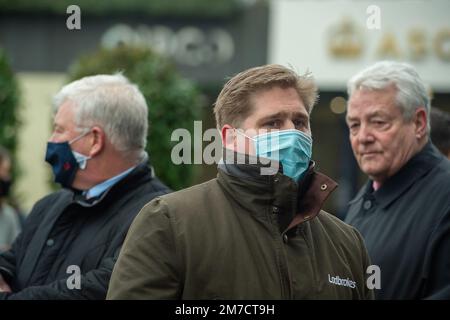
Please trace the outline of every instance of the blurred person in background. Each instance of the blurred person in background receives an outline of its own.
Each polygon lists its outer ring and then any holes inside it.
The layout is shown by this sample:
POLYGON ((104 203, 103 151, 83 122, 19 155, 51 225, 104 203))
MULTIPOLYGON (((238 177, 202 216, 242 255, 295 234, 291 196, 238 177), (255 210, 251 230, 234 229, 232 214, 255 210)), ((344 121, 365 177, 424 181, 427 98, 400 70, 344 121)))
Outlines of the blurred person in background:
POLYGON ((8 203, 8 199, 10 194, 10 190, 12 181, 11 172, 11 158, 9 152, 4 147, 0 146, 0 252, 8 250, 21 229, 21 224, 19 214, 15 208, 8 203))
POLYGON ((148 111, 146 101, 137 86, 132 84, 122 74, 85 77, 64 86, 54 98, 55 115, 53 132, 47 144, 46 160, 52 167, 55 181, 64 188, 39 200, 34 206, 26 221, 23 230, 14 242, 11 249, 0 254, 0 299, 104 299, 114 264, 131 222, 142 207, 156 196, 170 191, 154 174, 145 151, 148 126, 148 111))
POLYGON ((443 155, 450 159, 450 114, 439 109, 435 108, 431 108, 430 118, 431 132, 431 140, 436 147, 440 150, 443 155))
POLYGON ((450 161, 440 153, 430 140, 430 102, 425 85, 414 68, 406 63, 383 61, 375 64, 359 72, 348 81, 349 100, 346 119, 350 132, 350 141, 355 156, 361 170, 370 178, 349 205, 349 210, 345 221, 359 230, 363 236, 373 264, 379 266, 381 273, 381 287, 374 291, 378 299, 449 299, 450 275, 450 161))

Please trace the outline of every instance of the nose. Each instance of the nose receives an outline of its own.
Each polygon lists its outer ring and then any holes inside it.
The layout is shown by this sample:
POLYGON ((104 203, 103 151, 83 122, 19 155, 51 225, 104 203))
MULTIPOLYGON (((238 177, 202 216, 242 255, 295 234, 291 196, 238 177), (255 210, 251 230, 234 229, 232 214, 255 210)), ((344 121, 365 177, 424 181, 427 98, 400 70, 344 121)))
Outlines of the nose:
POLYGON ((60 142, 61 138, 58 138, 58 134, 54 131, 54 133, 53 131, 50 137, 49 136, 48 142, 60 142))
POLYGON ((296 127, 293 121, 289 119, 285 121, 282 128, 281 129, 281 130, 296 129, 296 127))
POLYGON ((370 143, 374 141, 374 137, 371 130, 367 125, 363 124, 361 124, 360 128, 357 135, 357 140, 358 138, 359 143, 364 144, 370 143))
POLYGON ((48 140, 48 142, 55 142, 55 133, 52 133, 48 140))

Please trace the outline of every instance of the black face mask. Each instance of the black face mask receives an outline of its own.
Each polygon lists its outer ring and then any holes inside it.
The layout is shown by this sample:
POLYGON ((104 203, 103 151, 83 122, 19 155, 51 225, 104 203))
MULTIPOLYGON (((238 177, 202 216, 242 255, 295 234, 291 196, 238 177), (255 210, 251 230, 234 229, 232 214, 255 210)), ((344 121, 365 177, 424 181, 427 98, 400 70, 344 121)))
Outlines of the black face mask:
POLYGON ((45 160, 47 162, 51 165, 54 175, 54 182, 61 184, 62 187, 66 188, 70 188, 74 180, 77 171, 79 166, 75 157, 72 152, 72 151, 68 142, 63 142, 59 143, 53 142, 48 142, 45 160))
POLYGON ((0 197, 5 197, 9 195, 9 193, 11 185, 11 180, 0 179, 0 197))

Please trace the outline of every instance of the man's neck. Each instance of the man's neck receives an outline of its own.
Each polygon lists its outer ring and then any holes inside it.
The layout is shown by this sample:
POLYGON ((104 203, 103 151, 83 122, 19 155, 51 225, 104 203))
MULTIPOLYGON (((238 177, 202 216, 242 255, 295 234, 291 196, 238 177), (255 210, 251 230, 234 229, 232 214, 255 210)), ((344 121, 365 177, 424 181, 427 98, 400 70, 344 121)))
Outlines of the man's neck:
POLYGON ((85 177, 80 177, 80 180, 74 188, 81 190, 88 190, 95 186, 104 182, 116 176, 133 167, 139 164, 134 162, 128 161, 103 161, 93 162, 90 164, 88 163, 86 170, 91 170, 86 173, 85 177), (88 166, 91 165, 91 167, 88 166))

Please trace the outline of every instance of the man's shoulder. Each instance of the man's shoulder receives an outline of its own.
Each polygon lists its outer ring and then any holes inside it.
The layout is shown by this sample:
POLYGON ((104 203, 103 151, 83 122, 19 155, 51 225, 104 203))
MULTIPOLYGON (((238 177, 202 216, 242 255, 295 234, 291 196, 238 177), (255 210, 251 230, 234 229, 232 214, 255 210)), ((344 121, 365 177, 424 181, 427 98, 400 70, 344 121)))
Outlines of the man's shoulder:
POLYGON ((152 194, 149 196, 153 196, 156 194, 162 195, 163 194, 167 194, 172 192, 172 190, 161 181, 158 177, 154 176, 154 178, 153 176, 148 184, 144 184, 144 188, 148 190, 148 192, 152 194))
POLYGON ((52 206, 61 202, 69 202, 73 194, 71 191, 65 189, 61 189, 59 190, 51 193, 47 195, 46 195, 38 200, 33 207, 33 210, 44 206, 48 206, 52 205, 52 206))
POLYGON ((450 190, 450 178, 450 162, 447 158, 443 157, 438 163, 431 171, 429 177, 429 179, 433 179, 433 181, 436 181, 439 185, 446 186, 448 186, 446 190, 450 190))
POLYGON ((155 197, 156 195, 160 195, 168 193, 172 191, 153 173, 153 169, 146 164, 142 163, 129 173, 120 181, 112 186, 113 193, 115 198, 120 197, 126 194, 136 194, 140 197, 147 199, 155 197))
POLYGON ((157 197, 151 201, 141 210, 148 213, 152 212, 155 213, 159 212, 168 215, 175 215, 185 217, 192 213, 202 214, 206 211, 201 208, 211 203, 213 203, 217 200, 217 196, 221 191, 216 179, 213 179, 206 182, 199 184, 174 192, 162 195, 157 197))
POLYGON ((193 198, 195 199, 207 197, 213 192, 217 191, 218 184, 216 178, 215 178, 208 181, 198 184, 192 186, 163 196, 162 197, 166 202, 188 201, 193 198))
POLYGON ((29 213, 26 218, 24 232, 27 232, 30 228, 32 229, 41 224, 41 223, 46 216, 59 214, 60 210, 59 208, 64 207, 70 202, 71 196, 71 192, 65 189, 61 189, 45 196, 37 201, 34 205, 29 213))
POLYGON ((442 158, 428 173, 419 180, 417 180, 417 184, 413 190, 419 192, 418 194, 414 193, 413 196, 410 192, 404 197, 403 201, 408 201, 411 196, 427 204, 430 200, 430 197, 432 197, 434 203, 439 203, 441 206, 447 204, 447 207, 450 206, 450 162, 447 158, 442 158))
POLYGON ((171 193, 161 196, 161 200, 172 213, 183 212, 183 215, 191 212, 203 212, 202 208, 216 202, 219 194, 223 195, 216 178, 208 181, 171 193))
POLYGON ((212 189, 215 189, 217 183, 212 180, 178 191, 156 197, 145 205, 143 207, 137 215, 130 229, 133 236, 140 237, 148 233, 150 229, 168 228, 169 225, 177 225, 177 229, 184 225, 199 225, 205 223, 205 216, 211 211, 204 209, 215 200, 208 198, 212 189))

